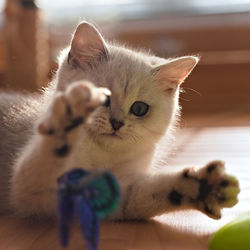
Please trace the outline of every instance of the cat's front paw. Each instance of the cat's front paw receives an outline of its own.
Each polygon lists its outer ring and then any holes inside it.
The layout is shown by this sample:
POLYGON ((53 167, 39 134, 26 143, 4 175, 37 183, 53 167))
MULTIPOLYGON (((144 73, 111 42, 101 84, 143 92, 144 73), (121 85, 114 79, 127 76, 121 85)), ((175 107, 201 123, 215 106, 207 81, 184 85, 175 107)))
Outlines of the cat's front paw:
POLYGON ((92 84, 83 80, 82 82, 77 82, 71 85, 67 88, 65 92, 61 92, 57 93, 49 109, 45 115, 40 120, 38 124, 38 132, 43 135, 51 135, 64 136, 64 135, 78 127, 85 122, 91 113, 100 105, 106 102, 107 99, 110 94, 110 90, 103 88, 97 88, 92 84))
POLYGON ((212 218, 217 219, 221 218, 221 209, 234 206, 238 201, 237 197, 240 190, 238 180, 233 176, 226 173, 224 163, 220 161, 213 161, 197 171, 197 172, 192 173, 192 170, 186 170, 185 175, 186 178, 192 178, 199 183, 198 188, 198 195, 194 201, 196 206, 200 210, 212 218))

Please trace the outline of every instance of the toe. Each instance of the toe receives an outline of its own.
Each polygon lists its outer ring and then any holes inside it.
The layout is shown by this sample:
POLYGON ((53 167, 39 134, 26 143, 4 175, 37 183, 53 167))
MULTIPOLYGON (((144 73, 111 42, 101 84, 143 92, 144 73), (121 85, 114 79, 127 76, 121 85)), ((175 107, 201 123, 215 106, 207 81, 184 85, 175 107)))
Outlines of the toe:
POLYGON ((238 198, 233 198, 231 199, 230 199, 220 202, 220 205, 225 208, 230 208, 237 204, 238 202, 238 198))
POLYGON ((225 163, 223 161, 215 160, 217 161, 213 161, 207 164, 206 169, 208 174, 211 174, 215 172, 220 172, 224 170, 225 168, 225 163))
POLYGON ((220 207, 215 204, 207 203, 205 203, 204 206, 203 211, 211 218, 216 219, 220 219, 221 217, 221 211, 220 207))
POLYGON ((231 175, 225 175, 225 180, 227 180, 231 186, 239 187, 239 183, 237 178, 235 176, 231 175))

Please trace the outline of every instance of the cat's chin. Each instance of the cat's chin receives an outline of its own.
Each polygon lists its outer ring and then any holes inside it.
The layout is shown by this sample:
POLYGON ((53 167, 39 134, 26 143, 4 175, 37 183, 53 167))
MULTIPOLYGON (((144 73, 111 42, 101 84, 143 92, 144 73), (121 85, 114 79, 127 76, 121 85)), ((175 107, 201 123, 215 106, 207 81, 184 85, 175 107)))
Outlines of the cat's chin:
POLYGON ((96 135, 93 137, 92 138, 94 142, 106 150, 112 151, 121 150, 126 144, 126 140, 125 140, 120 136, 116 134, 108 133, 103 133, 96 135))
POLYGON ((123 134, 118 131, 119 132, 107 132, 101 131, 103 132, 98 131, 88 130, 88 134, 92 141, 99 145, 100 146, 104 146, 107 150, 107 148, 121 150, 125 147, 125 148, 135 146, 133 145, 137 145, 136 141, 131 139, 131 137, 127 137, 129 136, 123 134))
POLYGON ((107 144, 111 146, 114 145, 112 146, 117 146, 119 144, 123 144, 124 139, 119 135, 118 135, 115 133, 102 133, 104 134, 99 134, 99 141, 100 141, 105 144, 107 145, 107 144))
POLYGON ((124 142, 124 138, 121 137, 123 136, 116 134, 118 133, 94 133, 92 132, 88 134, 91 136, 92 140, 98 143, 99 144, 109 145, 110 146, 120 144, 123 140, 124 142))

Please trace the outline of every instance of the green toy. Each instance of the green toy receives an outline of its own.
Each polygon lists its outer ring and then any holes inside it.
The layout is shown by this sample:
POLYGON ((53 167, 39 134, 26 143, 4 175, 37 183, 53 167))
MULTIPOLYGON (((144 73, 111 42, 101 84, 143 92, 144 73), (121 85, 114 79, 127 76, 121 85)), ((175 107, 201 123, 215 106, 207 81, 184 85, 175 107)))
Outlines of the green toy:
POLYGON ((209 248, 211 250, 250 250, 250 213, 247 213, 237 218, 231 222, 227 224, 220 229, 212 236, 210 241, 209 248))

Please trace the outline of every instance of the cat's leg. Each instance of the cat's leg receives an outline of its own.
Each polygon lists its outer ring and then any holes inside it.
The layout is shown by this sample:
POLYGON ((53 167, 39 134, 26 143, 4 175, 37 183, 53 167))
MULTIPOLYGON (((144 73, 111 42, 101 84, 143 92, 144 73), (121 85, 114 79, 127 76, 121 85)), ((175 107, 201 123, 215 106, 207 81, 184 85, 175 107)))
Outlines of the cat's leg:
POLYGON ((110 92, 106 89, 94 87, 91 83, 85 82, 78 82, 69 86, 65 92, 60 92, 56 94, 49 108, 46 113, 38 122, 34 134, 26 146, 21 152, 14 166, 13 173, 11 180, 11 204, 15 211, 22 215, 39 214, 54 214, 56 210, 56 202, 57 178, 66 170, 73 167, 71 163, 72 158, 82 139, 82 131, 84 123, 95 108, 105 102, 110 92))
POLYGON ((239 192, 239 185, 237 180, 233 175, 228 175, 225 171, 224 164, 220 161, 214 161, 196 171, 194 169, 190 168, 177 173, 163 174, 152 176, 141 175, 136 177, 130 177, 131 181, 124 181, 122 188, 123 196, 121 208, 115 216, 117 219, 144 219, 170 211, 186 209, 198 209, 212 218, 217 219, 221 218, 221 209, 225 207, 231 207, 237 203, 237 196, 239 192))

